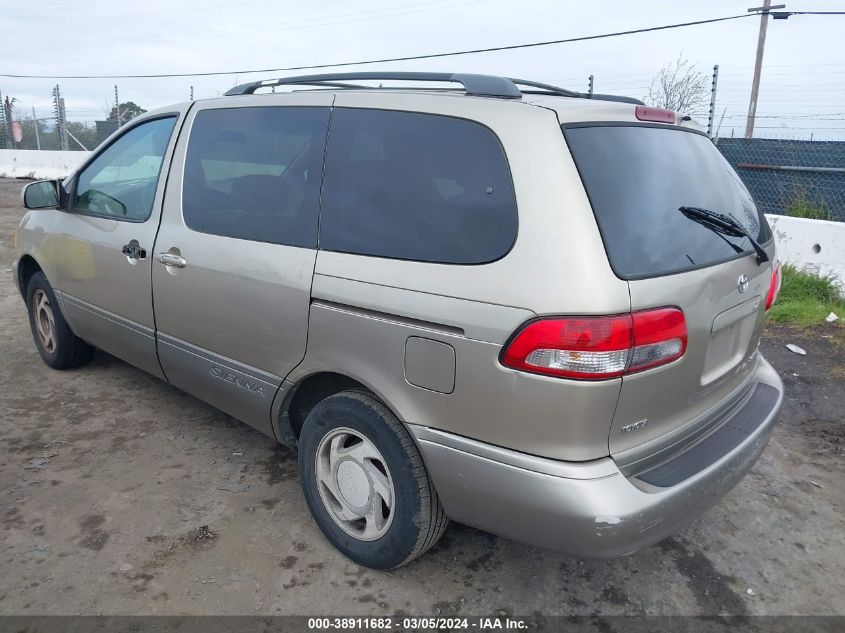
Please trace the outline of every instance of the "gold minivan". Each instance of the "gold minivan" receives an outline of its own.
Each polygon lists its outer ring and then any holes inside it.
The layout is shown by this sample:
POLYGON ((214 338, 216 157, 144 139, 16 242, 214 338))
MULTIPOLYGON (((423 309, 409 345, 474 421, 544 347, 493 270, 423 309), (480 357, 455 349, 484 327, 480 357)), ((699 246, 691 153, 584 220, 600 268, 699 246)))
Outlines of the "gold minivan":
POLYGON ((783 385, 757 347, 780 282, 771 230, 737 175, 690 117, 620 97, 579 94, 536 82, 467 74, 381 72, 310 76, 246 83, 220 98, 184 103, 144 114, 120 129, 63 182, 43 181, 27 185, 13 272, 29 310, 35 344, 45 362, 56 370, 82 365, 100 348, 186 391, 298 451, 302 490, 319 528, 340 551, 359 564, 386 570, 406 563, 434 545, 450 519, 529 543, 585 557, 622 556, 674 533, 715 503, 748 472, 766 445, 783 399, 783 385))

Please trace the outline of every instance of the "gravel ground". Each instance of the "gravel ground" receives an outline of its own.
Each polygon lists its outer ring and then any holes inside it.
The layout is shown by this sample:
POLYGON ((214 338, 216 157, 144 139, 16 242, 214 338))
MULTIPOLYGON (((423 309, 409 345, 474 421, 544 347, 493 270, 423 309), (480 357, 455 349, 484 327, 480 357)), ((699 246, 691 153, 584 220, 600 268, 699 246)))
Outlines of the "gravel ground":
POLYGON ((787 400, 771 444, 751 474, 717 506, 680 534, 627 558, 608 562, 580 561, 452 524, 440 544, 426 556, 392 574, 356 567, 328 545, 309 516, 300 491, 294 454, 227 416, 124 363, 99 351, 91 365, 69 372, 52 371, 41 362, 31 339, 24 306, 11 280, 12 234, 23 213, 18 201, 22 181, 0 180, 0 475, 0 613, 11 614, 457 614, 845 614, 845 494, 843 460, 845 381, 845 331, 827 325, 805 333, 785 327, 770 328, 761 348, 786 381, 787 400), (787 341, 807 349, 805 358, 786 351, 787 341))

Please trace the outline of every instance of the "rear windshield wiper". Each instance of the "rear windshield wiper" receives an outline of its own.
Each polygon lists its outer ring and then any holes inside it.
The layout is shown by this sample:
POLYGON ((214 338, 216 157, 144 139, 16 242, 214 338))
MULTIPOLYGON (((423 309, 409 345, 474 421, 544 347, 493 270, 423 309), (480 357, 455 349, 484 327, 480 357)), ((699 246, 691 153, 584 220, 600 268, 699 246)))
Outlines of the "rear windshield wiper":
POLYGON ((687 206, 682 206, 678 208, 685 216, 715 231, 734 237, 746 237, 749 241, 756 252, 758 265, 769 260, 769 256, 752 235, 738 222, 733 218, 727 215, 706 209, 702 208, 687 206))

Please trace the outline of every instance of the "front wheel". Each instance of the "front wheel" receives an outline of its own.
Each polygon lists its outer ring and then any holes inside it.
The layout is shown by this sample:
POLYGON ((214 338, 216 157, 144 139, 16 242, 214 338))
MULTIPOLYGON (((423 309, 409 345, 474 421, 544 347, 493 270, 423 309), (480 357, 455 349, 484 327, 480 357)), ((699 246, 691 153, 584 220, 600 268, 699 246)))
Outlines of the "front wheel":
POLYGON ((320 529, 333 545, 356 563, 378 569, 392 569, 411 561, 434 545, 443 533, 448 522, 415 444, 406 429, 382 403, 364 391, 345 391, 329 397, 317 404, 306 418, 299 441, 299 463, 301 483, 307 503, 320 529))
POLYGON ((86 364, 92 357, 95 349, 74 334, 63 317, 54 293, 45 275, 41 272, 37 272, 30 279, 27 286, 26 298, 30 324, 34 340, 39 353, 46 364, 55 369, 68 369, 86 364))

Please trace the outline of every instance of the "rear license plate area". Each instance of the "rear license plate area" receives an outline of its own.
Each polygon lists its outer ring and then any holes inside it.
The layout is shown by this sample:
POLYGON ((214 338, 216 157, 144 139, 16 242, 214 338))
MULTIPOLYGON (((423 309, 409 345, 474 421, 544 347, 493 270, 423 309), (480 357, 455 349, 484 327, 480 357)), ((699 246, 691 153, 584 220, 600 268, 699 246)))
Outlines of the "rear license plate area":
POLYGON ((760 303, 760 296, 752 298, 717 315, 713 321, 701 381, 702 386, 707 385, 717 380, 741 364, 747 355, 752 344, 756 327, 757 315, 760 303))

